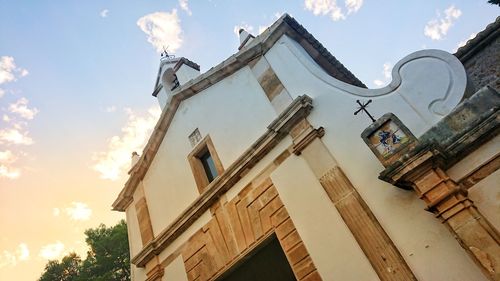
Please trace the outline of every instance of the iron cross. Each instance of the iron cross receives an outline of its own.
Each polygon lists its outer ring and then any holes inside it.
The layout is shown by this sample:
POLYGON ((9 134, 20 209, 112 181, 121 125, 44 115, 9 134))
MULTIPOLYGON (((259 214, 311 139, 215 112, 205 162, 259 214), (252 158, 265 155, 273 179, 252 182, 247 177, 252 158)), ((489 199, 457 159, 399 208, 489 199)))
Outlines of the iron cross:
POLYGON ((369 117, 372 121, 373 122, 375 122, 376 121, 371 114, 366 110, 367 106, 373 101, 370 99, 364 104, 362 104, 358 99, 357 102, 360 106, 356 112, 354 112, 354 115, 357 115, 359 112, 364 111, 369 117))
POLYGON ((164 57, 168 58, 169 56, 168 51, 167 53, 168 45, 166 49, 163 45, 163 52, 161 54, 162 57, 164 57))

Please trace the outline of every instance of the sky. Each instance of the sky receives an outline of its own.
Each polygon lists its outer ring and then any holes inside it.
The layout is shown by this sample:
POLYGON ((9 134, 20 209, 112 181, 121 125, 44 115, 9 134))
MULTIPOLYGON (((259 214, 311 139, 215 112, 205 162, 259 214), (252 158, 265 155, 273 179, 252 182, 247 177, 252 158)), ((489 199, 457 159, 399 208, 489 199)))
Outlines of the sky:
POLYGON ((311 33, 340 61, 370 88, 382 87, 390 82, 392 66, 405 56, 420 49, 441 49, 452 53, 499 16, 500 8, 479 0, 447 1, 300 0, 246 1, 212 0, 0 0, 0 280, 36 280, 40 276, 47 261, 60 258, 73 250, 85 258, 86 252, 84 230, 101 224, 112 225, 124 217, 123 213, 111 211, 111 205, 126 181, 132 151, 140 153, 160 114, 158 103, 151 95, 159 65, 160 53, 164 47, 171 54, 185 57, 199 64, 203 73, 236 52, 239 44, 237 32, 242 27, 256 36, 285 12, 291 15, 311 33))

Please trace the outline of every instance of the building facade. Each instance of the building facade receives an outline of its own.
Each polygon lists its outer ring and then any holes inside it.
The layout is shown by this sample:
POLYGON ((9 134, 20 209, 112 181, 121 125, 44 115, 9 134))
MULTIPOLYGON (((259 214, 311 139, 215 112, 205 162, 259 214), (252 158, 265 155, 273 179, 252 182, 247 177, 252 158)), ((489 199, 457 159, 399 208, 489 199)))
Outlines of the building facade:
POLYGON ((381 89, 368 89, 291 16, 284 15, 258 37, 241 30, 239 52, 201 75, 198 65, 185 58, 162 57, 153 94, 162 106, 162 114, 142 154, 134 157, 129 179, 113 204, 114 210, 126 212, 132 261, 132 279, 136 281, 249 280, 500 280, 500 252, 498 231, 500 227, 498 110, 500 99, 494 88, 474 88, 459 57, 439 50, 424 50, 408 55, 394 66, 391 84, 381 89))

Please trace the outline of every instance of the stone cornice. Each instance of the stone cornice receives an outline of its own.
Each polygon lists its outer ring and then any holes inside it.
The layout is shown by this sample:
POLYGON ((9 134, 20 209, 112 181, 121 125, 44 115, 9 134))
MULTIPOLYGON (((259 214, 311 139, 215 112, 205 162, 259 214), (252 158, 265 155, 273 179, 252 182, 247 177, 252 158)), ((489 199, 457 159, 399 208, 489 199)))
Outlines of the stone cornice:
POLYGON ((258 139, 230 166, 223 173, 207 186, 206 190, 165 229, 152 241, 145 246, 136 256, 132 258, 132 263, 140 267, 145 266, 147 262, 157 255, 181 234, 205 212, 209 209, 212 204, 223 194, 242 178, 244 174, 255 165, 286 136, 293 126, 306 117, 310 112, 312 108, 312 99, 305 95, 295 99, 282 114, 281 114, 268 126, 268 130, 258 139))
POLYGON ((184 64, 198 71, 200 71, 200 66, 197 64, 193 62, 186 58, 182 57, 175 65, 173 68, 174 72, 178 72, 176 71, 184 64))
POLYGON ((411 188, 403 179, 405 174, 410 171, 419 171, 415 168, 425 165, 430 165, 441 168, 445 170, 482 145, 482 144, 498 135, 500 131, 500 118, 499 114, 500 106, 500 95, 493 89, 489 87, 484 87, 470 98, 466 100, 419 138, 416 146, 412 148, 398 160, 381 172, 379 178, 397 186, 407 189, 411 188))

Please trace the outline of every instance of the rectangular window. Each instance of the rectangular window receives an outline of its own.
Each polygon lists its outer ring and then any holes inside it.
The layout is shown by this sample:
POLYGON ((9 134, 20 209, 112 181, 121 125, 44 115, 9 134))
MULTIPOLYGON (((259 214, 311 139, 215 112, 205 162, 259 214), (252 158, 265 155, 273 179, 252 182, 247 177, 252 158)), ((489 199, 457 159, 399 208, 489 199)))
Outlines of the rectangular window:
POLYGON ((209 151, 207 150, 204 154, 199 157, 200 160, 202 164, 206 175, 209 182, 212 182, 218 174, 212 157, 209 151))
POLYGON ((224 171, 223 167, 220 161, 216 152, 213 144, 209 136, 207 136, 201 141, 200 141, 189 155, 188 160, 192 169, 196 184, 200 193, 203 192, 206 187, 224 171))
POLYGON ((179 81, 176 75, 174 73, 174 81, 172 82, 172 86, 171 91, 172 91, 179 87, 180 85, 179 81))

